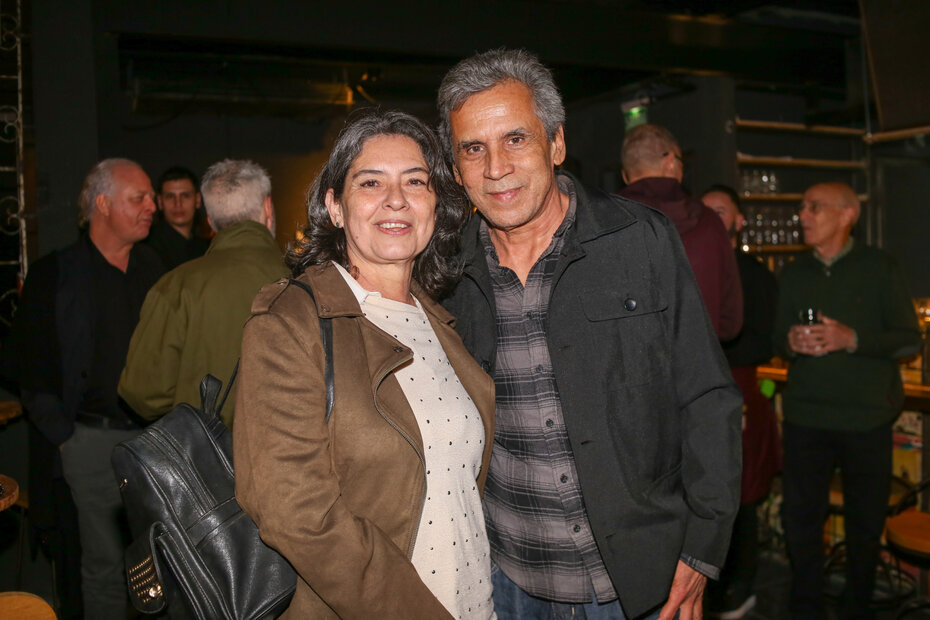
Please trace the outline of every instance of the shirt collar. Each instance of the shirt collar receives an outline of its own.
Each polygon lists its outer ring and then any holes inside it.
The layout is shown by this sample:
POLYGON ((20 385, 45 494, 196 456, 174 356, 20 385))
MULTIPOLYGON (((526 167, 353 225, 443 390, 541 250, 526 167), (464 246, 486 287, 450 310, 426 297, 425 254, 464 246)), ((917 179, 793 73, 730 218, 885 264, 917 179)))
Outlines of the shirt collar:
POLYGON ((854 245, 854 240, 852 236, 850 236, 844 246, 836 255, 829 259, 823 257, 815 249, 813 253, 814 258, 826 266, 829 267, 850 253, 854 245))
MULTIPOLYGON (((569 205, 561 223, 553 235, 552 242, 540 258, 547 255, 552 251, 555 241, 561 239, 569 228, 575 223, 577 206, 577 195, 574 182, 570 177, 563 175, 557 175, 558 191, 569 195, 569 205)), ((479 224, 479 239, 487 255, 493 257, 494 265, 498 263, 497 253, 490 236, 487 221, 482 218, 479 224)))

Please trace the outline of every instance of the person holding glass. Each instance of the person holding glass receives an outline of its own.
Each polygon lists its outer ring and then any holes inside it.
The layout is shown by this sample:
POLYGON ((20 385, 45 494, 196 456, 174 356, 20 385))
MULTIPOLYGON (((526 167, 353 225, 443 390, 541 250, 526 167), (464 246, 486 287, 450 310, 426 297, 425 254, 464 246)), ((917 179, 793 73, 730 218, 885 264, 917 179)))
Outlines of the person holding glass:
POLYGON ((918 351, 919 331, 904 272, 888 252, 868 246, 851 235, 860 214, 860 203, 854 190, 845 183, 832 182, 815 184, 804 192, 799 214, 805 242, 812 250, 786 265, 781 274, 773 340, 777 352, 791 362, 783 398, 784 418, 783 430, 784 450, 782 519, 792 570, 789 609, 792 618, 825 618, 823 528, 829 505, 830 482, 837 465, 842 473, 846 545, 845 584, 836 613, 840 619, 874 617, 871 602, 892 476, 892 427, 902 408, 904 393, 897 360, 918 351))
POLYGON ((459 232, 468 214, 467 205, 444 162, 435 135, 422 122, 404 113, 367 110, 349 119, 308 196, 308 221, 286 259, 296 279, 313 290, 313 296, 285 279, 261 289, 244 330, 234 433, 237 500, 258 525, 263 540, 287 558, 298 574, 297 590, 284 618, 493 618, 489 551, 480 499, 488 468, 493 432, 494 385, 467 352, 453 329, 453 317, 434 301, 456 279, 459 232), (317 317, 332 318, 335 403, 326 421, 325 365, 317 317))

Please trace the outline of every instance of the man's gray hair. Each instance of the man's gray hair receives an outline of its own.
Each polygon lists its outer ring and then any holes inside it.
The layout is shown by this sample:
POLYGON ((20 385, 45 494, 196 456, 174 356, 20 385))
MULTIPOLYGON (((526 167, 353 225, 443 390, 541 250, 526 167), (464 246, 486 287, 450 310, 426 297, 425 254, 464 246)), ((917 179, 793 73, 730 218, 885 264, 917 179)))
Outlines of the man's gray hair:
POLYGON ((469 97, 508 81, 516 81, 527 87, 531 92, 536 114, 543 125, 549 142, 553 140, 559 127, 565 123, 565 110, 561 97, 550 70, 541 63, 536 56, 525 50, 500 48, 477 54, 461 61, 445 75, 438 91, 437 104, 440 115, 439 133, 443 148, 448 158, 454 162, 454 152, 451 142, 450 114, 464 104, 469 97))
POLYGON ((96 209, 96 199, 98 195, 104 195, 112 199, 112 195, 114 187, 114 169, 123 166, 133 166, 141 169, 140 164, 125 158, 107 158, 94 165, 85 178, 78 199, 79 208, 78 223, 82 228, 88 225, 96 209))
POLYGON ((264 202, 271 194, 271 182, 267 171, 261 166, 252 161, 226 159, 210 166, 204 174, 201 184, 201 191, 205 208, 212 227, 217 232, 240 221, 250 220, 262 223, 264 202))
POLYGON ((680 148, 679 144, 673 134, 664 127, 653 124, 644 124, 634 128, 626 134, 623 144, 621 154, 622 167, 628 176, 636 177, 652 172, 661 167, 663 155, 680 148))

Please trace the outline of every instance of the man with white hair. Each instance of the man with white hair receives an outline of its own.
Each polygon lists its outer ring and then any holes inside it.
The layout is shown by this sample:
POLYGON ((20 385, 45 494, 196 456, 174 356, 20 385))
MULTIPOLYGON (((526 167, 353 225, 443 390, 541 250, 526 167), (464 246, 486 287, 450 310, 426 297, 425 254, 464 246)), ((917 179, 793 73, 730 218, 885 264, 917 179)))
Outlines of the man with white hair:
POLYGON ((843 183, 819 183, 805 191, 799 212, 805 243, 813 249, 785 266, 780 281, 774 338, 775 348, 791 362, 783 398, 784 417, 783 522, 792 571, 789 611, 793 618, 825 618, 823 527, 828 508, 830 483, 837 465, 842 472, 846 543, 846 580, 837 615, 842 619, 875 617, 870 607, 892 476, 892 426, 903 405, 904 393, 897 360, 917 352, 921 337, 904 273, 891 256, 850 236, 860 212, 859 200, 852 188, 843 183))
POLYGON ((31 437, 32 466, 46 475, 31 477, 33 508, 62 511, 61 499, 55 490, 63 473, 77 509, 81 548, 83 607, 86 618, 126 618, 128 603, 123 566, 121 501, 109 458, 113 446, 136 435, 141 429, 117 395, 117 381, 145 294, 162 273, 162 263, 154 251, 140 243, 147 236, 156 207, 151 181, 139 165, 127 159, 106 159, 96 164, 85 179, 80 195, 80 224, 88 229, 75 244, 35 262, 25 283, 6 355, 15 360, 14 376, 19 384, 24 410, 42 437, 31 437))
MULTIPOLYGON (((274 239, 275 221, 270 178, 262 167, 252 161, 227 159, 210 166, 202 179, 201 190, 210 224, 217 233, 204 256, 181 265, 164 276, 152 289, 145 301, 138 327, 133 335, 118 391, 140 416, 149 419, 160 417, 181 402, 199 404, 199 383, 207 372, 227 383, 239 356, 243 323, 249 317, 252 299, 262 286, 287 274, 281 251, 274 239)), ((225 423, 231 427, 235 394, 233 390, 222 412, 225 423)))

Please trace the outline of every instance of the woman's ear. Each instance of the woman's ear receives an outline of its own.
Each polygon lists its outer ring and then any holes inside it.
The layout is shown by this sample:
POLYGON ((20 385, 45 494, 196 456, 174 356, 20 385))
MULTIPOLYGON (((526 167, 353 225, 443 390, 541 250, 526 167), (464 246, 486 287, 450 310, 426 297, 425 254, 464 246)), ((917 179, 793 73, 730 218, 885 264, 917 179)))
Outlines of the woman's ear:
POLYGON ((334 190, 330 187, 325 194, 324 201, 330 216, 332 224, 338 228, 342 228, 344 222, 341 205, 335 198, 334 190))

